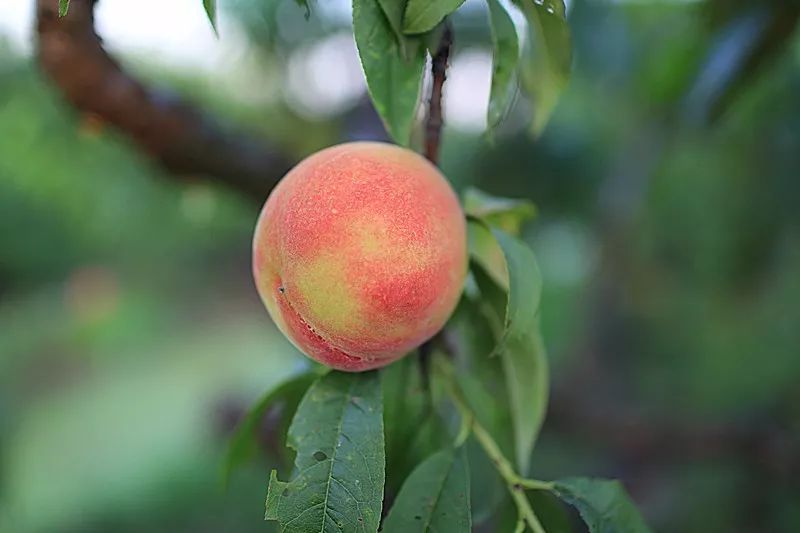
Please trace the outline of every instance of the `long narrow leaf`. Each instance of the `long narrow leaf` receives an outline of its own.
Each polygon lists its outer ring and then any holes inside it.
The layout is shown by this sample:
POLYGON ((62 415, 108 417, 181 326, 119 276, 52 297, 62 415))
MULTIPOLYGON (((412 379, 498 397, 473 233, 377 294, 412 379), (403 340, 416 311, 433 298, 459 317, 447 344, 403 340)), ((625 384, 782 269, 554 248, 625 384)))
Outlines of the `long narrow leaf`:
POLYGON ((218 35, 217 20, 217 7, 216 0, 203 0, 203 6, 213 29, 214 33, 218 35))
POLYGON ((520 7, 526 18, 529 30, 528 39, 524 49, 521 70, 521 85, 533 102, 534 111, 532 130, 535 135, 541 134, 549 119, 561 94, 569 80, 572 58, 570 30, 566 20, 566 12, 563 0, 545 0, 538 2, 531 0, 514 0, 515 4, 520 7))
POLYGON ((498 125, 505 116, 512 99, 515 86, 515 74, 519 61, 519 44, 515 26, 508 12, 498 0, 487 0, 489 8, 491 36, 493 47, 493 69, 487 120, 490 131, 498 125))
POLYGON ((480 272, 475 272, 475 278, 483 294, 491 297, 503 288, 507 289, 504 309, 496 296, 490 300, 494 302, 495 312, 501 317, 502 329, 495 353, 500 355, 506 378, 514 428, 516 463, 523 474, 527 472, 531 453, 544 419, 549 391, 549 370, 544 346, 539 327, 539 302, 541 291, 541 278, 534 254, 523 242, 498 229, 488 229, 483 222, 470 221, 470 242, 486 242, 472 236, 491 234, 497 246, 470 250, 477 264, 487 266, 495 272, 502 268, 501 274, 482 276, 480 272), (503 281, 496 278, 506 278, 507 286, 495 285, 503 281), (494 252, 498 247, 501 254, 494 252))
POLYGON ((399 144, 408 145, 416 114, 425 62, 425 48, 419 43, 403 52, 401 45, 392 29, 391 25, 378 0, 353 0, 353 24, 355 37, 370 96, 377 111, 391 137, 399 144))

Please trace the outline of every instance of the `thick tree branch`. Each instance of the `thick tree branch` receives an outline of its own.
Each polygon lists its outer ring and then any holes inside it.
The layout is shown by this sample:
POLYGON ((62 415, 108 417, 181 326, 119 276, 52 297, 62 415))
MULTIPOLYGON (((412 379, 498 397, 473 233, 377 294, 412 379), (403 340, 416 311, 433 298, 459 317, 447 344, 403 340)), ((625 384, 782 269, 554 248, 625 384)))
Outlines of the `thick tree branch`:
POLYGON ((261 201, 290 167, 293 162, 261 140, 223 129, 214 121, 173 95, 149 90, 126 73, 115 60, 106 53, 94 28, 93 10, 96 0, 71 0, 68 16, 58 18, 58 0, 37 0, 38 61, 42 69, 68 102, 81 112, 94 115, 111 124, 130 138, 148 154, 174 174, 214 176, 232 188, 261 201))

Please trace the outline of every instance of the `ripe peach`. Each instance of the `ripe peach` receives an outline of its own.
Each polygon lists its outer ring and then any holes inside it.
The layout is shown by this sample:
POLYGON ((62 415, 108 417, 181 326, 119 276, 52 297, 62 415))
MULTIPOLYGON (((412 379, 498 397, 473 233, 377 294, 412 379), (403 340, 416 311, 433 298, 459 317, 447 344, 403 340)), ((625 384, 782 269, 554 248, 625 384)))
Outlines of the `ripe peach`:
POLYGON ((268 198, 257 223, 253 245, 253 268, 257 289, 270 314, 283 333, 306 355, 328 366, 344 371, 363 371, 388 365, 433 336, 444 324, 458 302, 465 276, 467 264, 465 220, 456 196, 446 180, 432 164, 414 152, 389 144, 361 142, 338 145, 321 151, 302 161, 281 180, 268 198))

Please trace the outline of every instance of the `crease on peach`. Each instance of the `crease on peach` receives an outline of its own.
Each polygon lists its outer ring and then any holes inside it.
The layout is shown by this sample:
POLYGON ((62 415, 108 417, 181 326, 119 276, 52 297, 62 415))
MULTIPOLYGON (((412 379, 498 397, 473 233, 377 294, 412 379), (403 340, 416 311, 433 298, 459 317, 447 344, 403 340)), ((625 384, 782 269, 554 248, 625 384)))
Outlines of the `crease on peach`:
POLYGON ((369 362, 369 359, 368 359, 349 353, 335 345, 332 341, 326 338, 307 320, 302 315, 294 306, 286 294, 285 290, 279 291, 280 297, 283 297, 289 309, 293 312, 303 325, 304 325, 320 340, 325 344, 327 348, 344 356, 354 361, 361 362, 369 362))

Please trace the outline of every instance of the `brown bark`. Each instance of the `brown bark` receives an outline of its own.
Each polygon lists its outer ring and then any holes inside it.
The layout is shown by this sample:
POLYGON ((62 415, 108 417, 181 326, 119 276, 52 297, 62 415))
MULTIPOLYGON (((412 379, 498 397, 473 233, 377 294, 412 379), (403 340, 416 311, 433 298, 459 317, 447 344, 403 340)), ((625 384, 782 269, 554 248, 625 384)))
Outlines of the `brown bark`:
POLYGON ((291 166, 292 161, 265 141, 223 128, 220 124, 174 95, 148 89, 124 71, 116 61, 106 53, 94 28, 93 10, 96 0, 71 0, 68 15, 58 18, 58 0, 37 0, 38 59, 41 69, 63 96, 76 110, 98 118, 118 129, 167 170, 175 175, 212 176, 228 186, 260 201, 264 200, 269 191, 291 166))
POLYGON ((425 128, 425 155, 433 164, 438 165, 440 147, 441 131, 444 124, 442 106, 443 88, 446 78, 446 72, 453 40, 452 30, 449 24, 446 24, 437 50, 433 56, 431 65, 432 85, 425 128))

